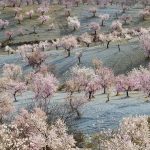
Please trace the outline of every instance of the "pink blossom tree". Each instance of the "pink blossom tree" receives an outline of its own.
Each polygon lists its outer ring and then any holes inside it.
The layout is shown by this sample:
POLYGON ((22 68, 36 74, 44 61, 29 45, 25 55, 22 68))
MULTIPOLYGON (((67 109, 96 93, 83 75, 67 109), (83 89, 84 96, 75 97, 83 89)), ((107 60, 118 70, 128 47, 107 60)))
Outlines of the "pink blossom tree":
POLYGON ((66 36, 62 38, 60 42, 60 46, 64 48, 65 50, 66 52, 67 50, 68 56, 66 57, 70 57, 71 50, 72 50, 78 46, 78 44, 76 38, 76 37, 69 35, 71 36, 66 36))
POLYGON ((40 67, 45 60, 46 60, 47 56, 45 53, 38 50, 35 51, 30 53, 25 54, 25 58, 27 58, 27 60, 26 60, 28 64, 29 65, 34 68, 40 68, 40 67))
POLYGON ((20 78, 22 74, 22 70, 20 66, 13 64, 5 64, 3 67, 3 76, 4 76, 10 79, 15 80, 19 78, 19 76, 20 78))
POLYGON ((108 20, 109 18, 109 14, 102 14, 100 15, 99 16, 100 20, 101 18, 101 26, 104 26, 104 21, 108 20))
POLYGON ((105 91, 102 93, 106 94, 106 90, 110 87, 109 86, 113 85, 111 84, 114 83, 114 74, 112 70, 108 68, 101 66, 103 67, 98 68, 96 71, 96 75, 98 75, 99 79, 99 83, 103 89, 105 91))
POLYGON ((15 18, 18 14, 19 16, 19 14, 22 10, 23 9, 19 7, 15 7, 14 9, 15 13, 15 18))
POLYGON ((110 43, 111 42, 115 39, 114 38, 112 34, 108 34, 106 37, 107 47, 108 50, 110 43))
POLYGON ((133 76, 130 74, 126 75, 128 76, 122 75, 120 75, 116 77, 116 82, 115 80, 116 84, 116 88, 117 94, 118 96, 119 92, 126 92, 126 96, 128 99, 129 95, 129 91, 131 91, 135 89, 135 87, 134 76, 133 76))
POLYGON ((98 23, 94 22, 93 21, 90 25, 90 29, 93 30, 95 35, 97 34, 97 33, 100 29, 100 27, 98 23))
POLYGON ((1 93, 0 100, 0 123, 2 124, 4 120, 7 116, 9 114, 13 111, 13 102, 10 96, 8 96, 8 93, 1 93))
POLYGON ((112 30, 115 31, 122 32, 123 28, 122 29, 122 24, 118 19, 117 21, 113 21, 111 27, 112 30))
POLYGON ((21 24, 22 20, 23 22, 24 16, 21 14, 15 17, 15 18, 18 22, 18 24, 21 24))
POLYGON ((22 82, 11 80, 7 85, 7 91, 9 91, 13 97, 14 98, 14 102, 17 102, 17 100, 16 96, 19 95, 20 95, 27 90, 27 87, 25 83, 23 82, 22 82))
POLYGON ((0 19, 0 27, 2 31, 4 29, 9 25, 9 21, 8 20, 4 20, 0 19))
POLYGON ((85 90, 87 95, 88 93, 88 98, 90 101, 93 97, 94 99, 94 96, 95 92, 101 89, 102 87, 100 83, 100 81, 98 77, 99 76, 94 75, 96 76, 93 76, 91 80, 87 83, 85 90))
POLYGON ((74 29, 72 30, 74 31, 80 28, 80 23, 77 17, 68 17, 67 19, 68 23, 68 26, 74 29))
POLYGON ((80 119, 82 114, 81 115, 80 109, 84 104, 88 102, 86 98, 84 96, 70 95, 71 96, 67 97, 67 102, 70 108, 72 113, 75 113, 78 119, 80 119))
POLYGON ((50 20, 50 17, 46 15, 43 15, 38 18, 38 19, 42 25, 50 20))
POLYGON ((78 59, 78 66, 81 62, 81 58, 83 54, 83 52, 81 51, 77 52, 76 51, 76 56, 78 59))
POLYGON ((93 14, 92 17, 95 17, 96 15, 97 9, 94 7, 93 7, 89 9, 89 12, 93 14))
POLYGON ((86 44, 87 47, 89 47, 92 42, 93 38, 92 40, 92 36, 87 33, 85 33, 80 36, 80 41, 86 44))
POLYGON ((97 35, 97 41, 101 43, 99 44, 102 44, 104 46, 105 41, 106 43, 106 37, 107 39, 106 35, 100 33, 100 34, 97 35))
POLYGON ((65 8, 65 15, 66 17, 70 17, 71 15, 71 9, 67 8, 66 10, 65 8))
POLYGON ((124 25, 128 25, 126 24, 132 21, 132 17, 129 15, 123 14, 120 18, 120 20, 124 22, 124 25))
POLYGON ((85 90, 86 87, 89 81, 93 79, 95 77, 95 73, 93 69, 84 67, 75 66, 75 68, 74 66, 71 70, 71 71, 70 75, 71 73, 71 77, 73 88, 74 88, 79 91, 81 90, 85 90))
MULTIPOLYGON (((134 69, 131 71, 131 75, 133 76, 135 87, 137 90, 144 92, 147 96, 148 97, 150 97, 150 90, 149 86, 150 78, 150 70, 146 68, 143 68, 142 66, 138 69, 134 69)), ((148 99, 147 101, 149 101, 148 99)))
POLYGON ((32 17, 34 14, 34 10, 29 10, 31 11, 26 12, 26 14, 31 20, 32 18, 32 17))
POLYGON ((149 58, 150 56, 150 35, 148 34, 144 34, 140 37, 140 41, 142 46, 143 47, 145 56, 149 58))
POLYGON ((48 13, 49 9, 48 7, 42 6, 38 8, 37 11, 39 13, 43 16, 47 13, 48 13))
POLYGON ((43 109, 47 114, 48 112, 48 106, 50 102, 50 99, 54 94, 57 90, 58 86, 58 80, 53 76, 55 75, 49 74, 45 76, 43 76, 43 75, 39 73, 34 76, 33 81, 32 88, 33 86, 33 91, 35 94, 35 99, 37 102, 37 103, 41 109, 43 109))
POLYGON ((6 30, 5 35, 8 39, 8 40, 12 40, 14 33, 14 31, 12 30, 8 31, 7 32, 6 30))

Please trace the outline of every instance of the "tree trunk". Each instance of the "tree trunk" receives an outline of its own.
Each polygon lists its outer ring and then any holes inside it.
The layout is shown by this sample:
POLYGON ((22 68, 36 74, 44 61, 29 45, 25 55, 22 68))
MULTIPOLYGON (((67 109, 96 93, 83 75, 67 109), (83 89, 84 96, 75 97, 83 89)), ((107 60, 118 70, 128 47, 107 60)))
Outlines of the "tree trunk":
POLYGON ((76 28, 74 26, 73 31, 76 31, 76 28))
POLYGON ((77 110, 79 109, 75 109, 76 113, 78 118, 81 118, 81 113, 77 110))
POLYGON ((103 94, 106 94, 106 87, 104 87, 104 91, 103 94))
POLYGON ((74 109, 74 108, 72 104, 72 97, 70 95, 69 104, 72 111, 73 113, 74 109))
POLYGON ((116 19, 118 19, 118 13, 116 11, 116 19))
POLYGON ((12 38, 12 36, 9 36, 9 40, 13 39, 12 38))
POLYGON ((94 12, 92 17, 95 17, 96 15, 96 13, 94 12))
POLYGON ((89 47, 91 45, 88 43, 86 43, 87 47, 89 47))
POLYGON ((102 20, 101 25, 102 26, 104 26, 104 20, 102 20))
POLYGON ((116 96, 119 96, 119 93, 118 90, 116 96))
POLYGON ((130 91, 126 90, 126 97, 129 97, 129 92, 130 91))
POLYGON ((121 51, 120 46, 118 43, 118 47, 119 53, 121 51))
POLYGON ((14 98, 14 102, 17 102, 16 95, 16 93, 13 94, 14 98))
POLYGON ((78 57, 78 64, 82 63, 81 62, 81 57, 78 57))
POLYGON ((110 94, 108 92, 107 97, 106 103, 110 101, 110 94))
POLYGON ((89 100, 91 100, 92 96, 92 91, 89 91, 89 100))
POLYGON ((68 52, 68 56, 66 57, 70 57, 70 49, 68 49, 67 52, 68 52))
POLYGON ((108 41, 107 44, 107 50, 109 47, 110 41, 108 41))

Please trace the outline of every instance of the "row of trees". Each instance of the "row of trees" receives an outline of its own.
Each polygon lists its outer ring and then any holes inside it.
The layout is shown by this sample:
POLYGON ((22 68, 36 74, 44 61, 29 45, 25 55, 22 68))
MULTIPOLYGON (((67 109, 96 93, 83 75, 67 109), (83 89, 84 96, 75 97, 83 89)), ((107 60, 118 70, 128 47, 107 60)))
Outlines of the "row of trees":
MULTIPOLYGON (((38 19, 41 24, 48 23, 50 19, 49 14, 48 16, 49 8, 46 4, 43 4, 36 9, 38 10, 34 10, 32 9, 26 12, 24 13, 26 14, 22 14, 22 9, 21 7, 17 7, 13 8, 15 19, 20 25, 26 16, 32 20, 33 14, 34 16, 36 11, 37 13, 39 17, 38 19)), ((97 16, 99 17, 101 21, 101 24, 100 24, 96 22, 92 22, 89 26, 90 30, 94 30, 95 34, 101 29, 101 25, 102 27, 105 25, 105 21, 109 19, 109 14, 101 14, 97 16)), ((131 22, 132 21, 132 17, 130 15, 124 14, 119 17, 118 18, 118 14, 116 14, 116 19, 120 19, 119 20, 112 22, 111 29, 114 29, 116 25, 117 23, 121 28, 125 23, 125 25, 131 22), (115 23, 116 21, 116 24, 115 23)), ((67 18, 68 26, 72 28, 73 28, 74 31, 80 28, 81 25, 80 22, 76 16, 71 17, 71 9, 65 11, 67 12, 67 18)), ((150 11, 149 7, 147 7, 139 13, 139 16, 144 20, 150 17, 150 11)), ((7 20, 0 19, 0 26, 2 30, 8 27, 9 25, 9 21, 7 20)), ((11 31, 6 31, 5 34, 8 38, 10 40, 16 34, 13 34, 17 31, 9 30, 11 31)), ((94 16, 95 18, 97 11, 96 7, 93 7, 89 9, 89 12, 93 14, 93 18, 94 16)), ((24 34, 23 27, 21 30, 21 27, 18 31, 19 34, 23 35, 24 34)), ((50 30, 55 28, 55 26, 54 24, 50 24, 49 26, 50 30)), ((33 26, 33 33, 36 33, 35 29, 36 31, 37 25, 33 26)), ((94 40, 96 40, 96 37, 94 37, 94 40)), ((73 1, 68 1, 69 3, 73 1)))

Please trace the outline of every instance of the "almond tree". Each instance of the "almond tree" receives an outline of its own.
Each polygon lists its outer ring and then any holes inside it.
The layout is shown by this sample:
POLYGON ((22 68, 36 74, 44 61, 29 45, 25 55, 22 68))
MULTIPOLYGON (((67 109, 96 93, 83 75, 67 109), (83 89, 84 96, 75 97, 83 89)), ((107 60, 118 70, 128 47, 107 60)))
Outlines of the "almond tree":
POLYGON ((106 41, 107 36, 103 34, 98 34, 97 37, 98 42, 100 42, 104 47, 104 44, 106 41))
POLYGON ((93 14, 92 17, 96 17, 96 15, 97 9, 94 7, 93 7, 89 9, 89 12, 93 14))
POLYGON ((100 83, 100 81, 98 77, 98 75, 97 77, 96 75, 92 77, 87 84, 85 89, 86 93, 87 95, 88 93, 88 98, 90 101, 93 97, 94 99, 94 96, 95 92, 101 89, 102 89, 102 87, 100 83))
POLYGON ((8 39, 8 40, 12 40, 14 33, 14 31, 12 30, 8 31, 7 32, 6 30, 5 35, 8 39))
POLYGON ((83 53, 81 50, 80 52, 76 52, 76 55, 78 59, 78 66, 81 62, 81 58, 83 53))
POLYGON ((131 75, 133 74, 128 74, 127 76, 123 75, 120 75, 116 77, 116 82, 115 80, 116 84, 116 88, 117 94, 118 96, 119 92, 126 92, 126 96, 128 99, 129 95, 129 91, 131 91, 135 89, 135 85, 134 80, 135 77, 131 75))
POLYGON ((114 38, 112 34, 108 34, 106 37, 107 47, 108 50, 110 43, 111 42, 115 39, 114 38))
POLYGON ((31 11, 26 12, 26 14, 31 20, 32 18, 32 17, 34 14, 34 10, 29 10, 31 11))
POLYGON ((19 14, 22 10, 23 9, 19 7, 15 7, 14 9, 15 13, 15 18, 18 14, 19 16, 19 14))
POLYGON ((14 18, 18 21, 18 24, 21 24, 21 21, 23 21, 24 17, 22 14, 19 15, 14 18))
POLYGON ((148 34, 144 34, 140 37, 140 41, 142 46, 143 47, 145 56, 149 58, 150 56, 150 35, 148 34))
POLYGON ((67 102, 70 108, 72 113, 75 113, 78 119, 80 119, 82 114, 81 113, 79 109, 86 103, 87 103, 87 99, 86 98, 82 96, 70 95, 71 96, 67 97, 67 102))
POLYGON ((38 8, 37 11, 39 13, 43 16, 44 15, 49 11, 49 8, 44 6, 42 6, 38 8))
POLYGON ((126 24, 132 21, 132 17, 129 15, 123 14, 120 18, 120 20, 124 22, 124 25, 128 25, 126 24))
POLYGON ((132 75, 134 79, 135 88, 140 91, 144 92, 148 98, 149 96, 150 98, 150 90, 149 86, 150 78, 150 72, 149 68, 147 69, 148 68, 143 68, 142 66, 138 69, 133 69, 131 72, 132 75))
POLYGON ((10 93, 13 97, 14 98, 14 102, 17 102, 17 100, 16 96, 19 95, 20 95, 27 90, 26 84, 25 83, 13 80, 9 80, 11 81, 7 84, 7 91, 10 92, 10 93))
POLYGON ((8 78, 13 80, 17 80, 22 74, 22 70, 20 66, 13 64, 5 64, 3 67, 3 76, 7 77, 8 78))
POLYGON ((47 56, 45 53, 38 50, 35 51, 30 53, 25 54, 25 57, 28 64, 29 65, 34 68, 40 68, 40 67, 45 60, 46 60, 47 56))
POLYGON ((0 100, 0 124, 4 123, 4 120, 7 116, 9 114, 13 111, 13 102, 11 98, 8 93, 1 93, 0 100))
POLYGON ((113 82, 114 84, 114 74, 112 70, 108 68, 101 66, 103 67, 101 67, 97 69, 96 70, 96 75, 98 75, 99 79, 99 83, 103 89, 105 91, 102 93, 106 94, 106 90, 112 85, 113 82))
POLYGON ((111 27, 112 30, 115 31, 122 32, 123 28, 122 29, 122 24, 118 19, 117 21, 113 21, 111 27))
POLYGON ((70 17, 71 15, 71 9, 67 9, 69 8, 65 9, 65 15, 66 17, 70 17))
POLYGON ((46 15, 43 15, 38 18, 38 19, 41 23, 42 25, 50 20, 50 17, 46 15))
POLYGON ((2 31, 4 29, 9 25, 9 21, 8 20, 4 20, 0 19, 0 27, 2 31))
POLYGON ((67 50, 68 56, 66 57, 70 57, 70 54, 71 50, 72 50, 78 46, 78 45, 77 41, 75 37, 70 35, 71 36, 66 36, 62 38, 60 42, 60 46, 64 48, 65 50, 66 52, 67 50))
POLYGON ((90 81, 91 80, 95 77, 95 73, 93 69, 84 67, 75 66, 75 68, 74 66, 71 70, 71 74, 70 72, 71 76, 71 79, 74 86, 72 86, 76 88, 75 89, 79 91, 81 90, 85 90, 85 89, 87 85, 90 81))
POLYGON ((99 16, 100 20, 101 18, 101 26, 104 26, 104 21, 108 20, 109 18, 109 14, 102 14, 100 15, 99 16))
POLYGON ((100 29, 100 27, 98 23, 94 22, 93 22, 91 23, 90 24, 90 29, 93 30, 95 35, 97 34, 97 33, 100 29))
POLYGON ((39 73, 37 73, 37 75, 36 73, 34 77, 33 75, 33 83, 32 85, 33 91, 35 94, 35 100, 37 101, 37 105, 47 113, 48 113, 48 105, 50 104, 50 100, 51 98, 57 90, 58 86, 58 80, 53 76, 55 75, 49 74, 45 76, 39 73))
POLYGON ((80 41, 86 44, 87 47, 89 47, 92 42, 93 38, 92 40, 92 36, 87 33, 85 33, 80 36, 80 41))
POLYGON ((68 26, 74 29, 72 30, 74 31, 80 28, 80 23, 77 17, 68 17, 67 19, 68 23, 68 26))

